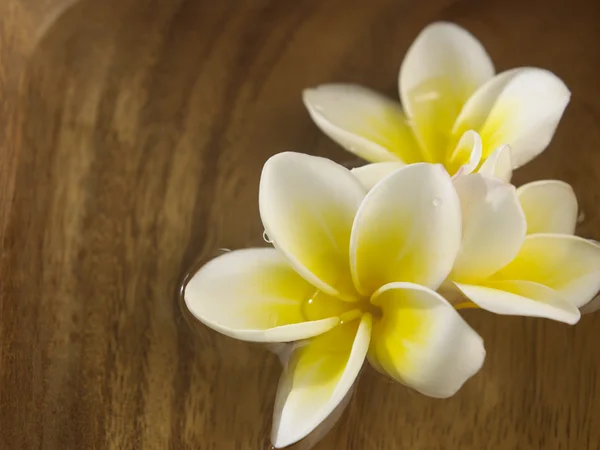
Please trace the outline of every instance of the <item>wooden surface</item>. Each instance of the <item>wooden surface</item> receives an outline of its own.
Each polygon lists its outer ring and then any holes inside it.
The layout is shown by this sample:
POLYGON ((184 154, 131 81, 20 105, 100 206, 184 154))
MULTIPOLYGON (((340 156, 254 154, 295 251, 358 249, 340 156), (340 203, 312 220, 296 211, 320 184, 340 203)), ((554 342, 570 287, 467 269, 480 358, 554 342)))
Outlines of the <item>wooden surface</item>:
MULTIPOLYGON (((574 96, 552 145, 543 156, 517 173, 516 182, 549 176, 573 183, 586 216, 579 232, 600 239, 600 4, 594 1, 450 0, 217 1, 185 0, 1 0, 0 5, 0 351, 0 449, 207 449, 267 449, 272 407, 280 367, 276 358, 262 347, 234 341, 189 323, 178 299, 178 286, 188 270, 223 247, 238 248, 260 241, 262 231, 257 210, 257 183, 262 162, 271 154, 290 149, 331 156, 341 162, 353 159, 324 137, 310 121, 300 101, 301 88, 327 81, 357 81, 396 96, 396 76, 403 53, 425 23, 439 19, 457 21, 479 36, 500 69, 531 64, 551 69, 568 83, 574 96)), ((501 317, 470 310, 464 316, 485 338, 488 356, 483 370, 449 401, 425 398, 366 370, 344 417, 316 449, 393 450, 600 449, 600 315, 583 317, 576 327, 534 319, 501 317)))

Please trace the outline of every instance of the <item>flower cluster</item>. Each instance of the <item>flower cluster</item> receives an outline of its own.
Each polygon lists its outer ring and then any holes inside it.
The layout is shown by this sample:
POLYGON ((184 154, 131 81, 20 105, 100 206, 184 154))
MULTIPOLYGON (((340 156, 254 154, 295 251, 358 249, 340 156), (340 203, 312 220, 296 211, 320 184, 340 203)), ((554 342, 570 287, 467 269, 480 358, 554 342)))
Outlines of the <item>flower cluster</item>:
POLYGON ((230 251, 205 264, 192 278, 185 288, 185 301, 192 314, 209 327, 234 338, 255 342, 293 343, 277 392, 272 433, 273 446, 281 448, 301 440, 323 422, 347 396, 366 360, 378 371, 424 394, 435 397, 450 397, 482 367, 486 352, 481 338, 462 318, 457 310, 470 307, 502 314, 542 317, 572 324, 579 320, 580 310, 600 289, 600 245, 574 235, 578 205, 571 186, 559 181, 538 181, 516 188, 509 183, 512 171, 545 150, 569 99, 569 91, 555 75, 538 68, 515 69, 495 76, 491 62, 480 43, 462 28, 441 22, 426 28, 408 51, 400 72, 400 92, 406 115, 398 104, 362 87, 343 85, 324 86, 305 91, 304 102, 317 125, 336 142, 372 163, 352 171, 327 159, 293 152, 279 153, 265 162, 259 188, 259 212, 272 247, 230 251))

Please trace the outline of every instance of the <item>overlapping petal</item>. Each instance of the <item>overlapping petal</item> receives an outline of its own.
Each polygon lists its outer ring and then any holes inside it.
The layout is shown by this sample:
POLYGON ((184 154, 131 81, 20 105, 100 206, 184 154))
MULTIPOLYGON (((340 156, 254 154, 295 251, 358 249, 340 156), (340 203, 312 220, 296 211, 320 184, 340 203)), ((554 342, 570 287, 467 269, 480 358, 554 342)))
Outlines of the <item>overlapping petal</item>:
POLYGON ((475 285, 456 283, 457 286, 467 298, 482 308, 497 314, 526 316, 546 318, 571 324, 576 323, 580 317, 580 311, 557 292, 550 288, 541 284, 530 281, 516 280, 506 280, 504 281, 488 281, 475 285))
POLYGON ((481 337, 465 322, 451 305, 437 293, 422 286, 409 283, 390 283, 377 291, 373 297, 372 302, 383 310, 383 318, 374 324, 368 360, 378 369, 396 380, 432 397, 450 397, 472 376, 481 368, 485 357, 485 351, 481 337))
POLYGON ((385 284, 396 281, 412 282, 436 289, 450 272, 460 244, 461 222, 459 200, 450 177, 442 166, 421 163, 410 165, 398 170, 378 183, 368 194, 358 211, 352 228, 350 258, 352 275, 358 290, 364 295, 369 295, 385 284))
POLYGON ((489 156, 484 160, 479 169, 478 172, 484 175, 497 178, 505 182, 510 182, 513 172, 509 145, 503 145, 497 149, 489 156))
POLYGON ((471 174, 455 179, 455 186, 461 203, 462 215, 462 243, 451 276, 453 280, 470 283, 485 279, 507 265, 518 253, 525 239, 527 225, 514 186, 497 179, 488 177, 481 174, 471 174))
POLYGON ((512 70, 499 74, 477 90, 464 106, 453 127, 453 135, 458 136, 471 129, 478 131, 483 140, 483 158, 487 158, 495 149, 504 144, 510 144, 513 168, 518 168, 531 160, 546 148, 553 136, 564 111, 570 99, 570 92, 564 83, 554 74, 546 70, 535 68, 522 68, 512 70))
POLYGON ((482 152, 482 144, 480 136, 476 132, 469 130, 463 134, 456 147, 445 164, 446 170, 452 175, 456 177, 463 175, 467 175, 474 171, 478 166, 481 160, 482 152))
POLYGON ((312 339, 294 351, 280 381, 276 398, 272 432, 272 443, 277 448, 288 446, 300 440, 312 431, 333 412, 351 388, 359 373, 365 359, 369 346, 372 323, 372 317, 366 313, 362 318, 345 323, 324 334, 312 339))
POLYGON ((561 181, 553 180, 543 180, 525 184, 517 189, 518 197, 526 217, 528 234, 543 233, 574 234, 578 216, 578 206, 575 194, 570 185, 561 181))
POLYGON ((516 258, 494 276, 494 280, 526 280, 541 284, 554 290, 566 300, 576 307, 581 307, 590 301, 600 290, 600 245, 592 241, 575 236, 560 234, 534 234, 526 237, 525 241, 516 258))
POLYGON ((354 84, 330 84, 304 90, 303 101, 315 123, 324 133, 347 150, 370 162, 399 161, 406 163, 421 161, 420 151, 412 130, 399 103, 369 89, 354 84))
POLYGON ((395 171, 405 166, 405 164, 400 162, 383 162, 381 163, 374 163, 365 165, 351 170, 352 173, 359 181, 367 191, 373 188, 381 180, 395 171))
POLYGON ((414 127, 422 145, 426 162, 444 162, 450 131, 461 109, 472 93, 494 75, 494 68, 490 58, 479 41, 465 29, 451 23, 439 22, 427 26, 419 35, 408 50, 401 66, 399 78, 399 87, 402 104, 414 127))
POLYGON ((275 155, 266 162, 261 176, 259 198, 260 213, 265 230, 276 248, 285 254, 299 274, 314 286, 328 294, 353 301, 356 297, 349 266, 349 242, 354 217, 365 195, 365 190, 349 170, 327 159, 297 153, 287 152, 275 155))
MULTIPOLYGON (((191 279, 185 287, 184 297, 187 307, 194 316, 208 326, 228 336, 248 341, 269 342, 286 342, 309 338, 328 331, 339 323, 338 315, 346 311, 343 304, 348 304, 335 299, 328 299, 323 295, 314 301, 319 303, 318 311, 327 311, 327 314, 313 315, 308 320, 304 312, 307 301, 315 296, 316 289, 297 274, 282 255, 273 248, 254 248, 228 252, 212 260, 201 268, 191 279)), ((312 310, 318 309, 313 305, 312 310)))

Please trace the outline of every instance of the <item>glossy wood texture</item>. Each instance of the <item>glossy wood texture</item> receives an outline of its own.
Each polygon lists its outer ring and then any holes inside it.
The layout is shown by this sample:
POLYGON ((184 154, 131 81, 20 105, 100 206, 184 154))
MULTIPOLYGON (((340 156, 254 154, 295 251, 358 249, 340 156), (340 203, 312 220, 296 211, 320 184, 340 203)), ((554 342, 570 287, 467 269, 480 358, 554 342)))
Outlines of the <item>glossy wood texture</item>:
MULTIPOLYGON (((233 341, 189 322, 177 298, 178 286, 188 270, 223 247, 236 248, 260 241, 262 232, 257 209, 257 185, 261 165, 270 154, 289 149, 327 155, 341 162, 353 159, 324 137, 310 121, 299 98, 302 87, 330 81, 354 81, 396 95, 396 75, 405 50, 423 26, 437 19, 457 21, 481 38, 500 70, 521 65, 537 65, 555 71, 572 88, 573 98, 550 149, 516 176, 517 183, 536 178, 558 178, 573 183, 586 217, 579 230, 584 236, 600 238, 600 45, 600 5, 592 0, 503 1, 403 0, 213 1, 191 0, 3 0, 0 4, 0 293, 0 449, 267 449, 272 406, 280 367, 276 358, 261 347, 233 341)), ((575 328, 536 319, 501 317, 470 310, 464 315, 484 337, 489 354, 483 370, 454 397, 443 401, 420 396, 367 370, 342 420, 315 449, 387 450, 582 449, 600 449, 600 316, 585 316, 575 328)))

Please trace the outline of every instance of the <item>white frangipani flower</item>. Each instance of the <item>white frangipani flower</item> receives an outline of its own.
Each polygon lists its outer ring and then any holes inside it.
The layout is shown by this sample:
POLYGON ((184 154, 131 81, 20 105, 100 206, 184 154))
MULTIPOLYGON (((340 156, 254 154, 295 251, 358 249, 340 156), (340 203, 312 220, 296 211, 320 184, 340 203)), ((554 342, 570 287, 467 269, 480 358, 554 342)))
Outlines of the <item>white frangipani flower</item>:
POLYGON ((542 152, 548 146, 570 97, 570 91, 560 79, 547 70, 527 67, 510 70, 496 75, 492 62, 480 42, 466 30, 454 24, 441 22, 429 25, 421 32, 408 51, 401 66, 399 78, 401 104, 366 88, 351 84, 331 84, 305 90, 303 96, 304 102, 312 118, 322 131, 343 147, 371 163, 392 162, 408 164, 418 162, 442 163, 452 175, 470 160, 476 160, 476 166, 485 161, 503 144, 510 144, 512 168, 520 167, 542 152), (479 158, 474 157, 475 147, 459 149, 461 139, 469 129, 478 132, 482 139, 479 158))
POLYGON ((271 440, 276 448, 290 445, 306 436, 328 417, 349 392, 366 358, 377 370, 427 395, 444 398, 453 395, 482 365, 485 355, 482 339, 471 329, 450 304, 435 291, 451 272, 461 241, 461 213, 459 199, 450 177, 441 165, 416 164, 401 168, 388 176, 368 193, 347 169, 326 159, 293 153, 281 153, 268 160, 261 176, 259 202, 261 217, 266 231, 275 248, 256 248, 229 252, 209 262, 194 275, 185 289, 185 301, 192 314, 208 326, 229 336, 249 341, 278 343, 296 341, 278 387, 271 440))
POLYGON ((455 185, 461 201, 463 223, 462 244, 452 272, 444 285, 445 290, 455 286, 472 302, 483 309, 502 314, 544 317, 572 324, 580 319, 579 308, 588 303, 600 290, 600 244, 573 235, 577 219, 577 201, 570 186, 560 181, 540 181, 527 184, 517 190, 510 184, 479 174, 472 174, 455 179, 455 185))

